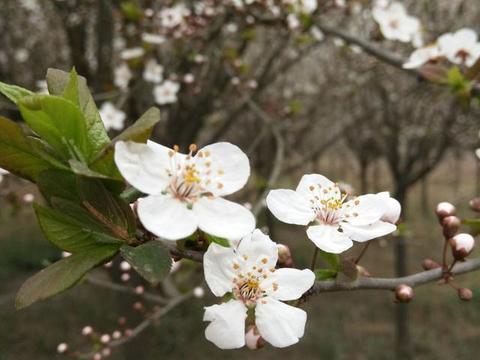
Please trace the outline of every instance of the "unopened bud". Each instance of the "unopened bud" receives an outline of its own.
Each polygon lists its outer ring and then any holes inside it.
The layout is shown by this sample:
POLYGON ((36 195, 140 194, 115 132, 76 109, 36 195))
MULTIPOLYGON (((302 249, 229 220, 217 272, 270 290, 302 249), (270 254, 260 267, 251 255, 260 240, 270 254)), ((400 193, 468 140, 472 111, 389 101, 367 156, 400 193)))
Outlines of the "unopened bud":
POLYGON ((195 287, 193 291, 193 295, 197 298, 203 298, 205 293, 204 289, 203 288, 199 286, 200 287, 195 287))
POLYGON ((249 327, 245 335, 245 343, 248 348, 252 350, 258 349, 264 346, 265 345, 265 341, 263 339, 260 335, 256 326, 252 326, 250 327, 249 327))
POLYGON ((452 216, 456 214, 456 209, 454 205, 448 202, 442 202, 437 205, 436 210, 436 215, 441 223, 442 219, 448 216, 452 216))
POLYGON ((68 349, 68 345, 65 343, 60 343, 57 347, 57 351, 60 355, 61 354, 65 353, 68 349))
POLYGON ((422 263, 422 266, 424 270, 430 270, 435 269, 441 267, 436 261, 426 258, 428 259, 424 259, 422 263))
POLYGON ((480 212, 480 196, 469 201, 469 205, 472 210, 476 212, 480 212))
POLYGON ((112 338, 114 339, 118 339, 122 337, 122 334, 119 330, 115 330, 112 334, 112 338))
POLYGON ((465 301, 469 301, 473 298, 473 294, 471 290, 468 288, 462 288, 458 289, 458 295, 461 300, 465 301))
POLYGON ((131 270, 131 265, 126 261, 122 261, 120 264, 120 270, 126 272, 131 270))
POLYGON ((443 218, 441 222, 441 224, 443 228, 443 234, 447 239, 453 237, 458 231, 461 225, 461 222, 459 218, 455 216, 448 216, 444 218, 443 218))
POLYGON ((283 244, 277 244, 278 256, 278 263, 279 267, 281 267, 285 268, 285 267, 289 268, 294 266, 293 259, 289 247, 283 244))
POLYGON ((449 240, 450 245, 452 250, 453 257, 457 260, 462 260, 470 254, 473 250, 475 243, 474 238, 470 234, 462 233, 456 235, 449 240))
POLYGON ((93 332, 93 328, 90 326, 85 326, 82 330, 82 335, 87 336, 91 335, 93 332))
POLYGON ((408 303, 413 299, 414 295, 413 289, 409 285, 403 284, 399 284, 395 289, 395 296, 397 301, 401 303, 408 303))
POLYGON ((109 357, 111 354, 111 349, 107 347, 102 350, 102 355, 105 357, 109 357))
POLYGON ((102 359, 102 355, 99 353, 95 353, 92 358, 94 360, 100 360, 102 359))
POLYGON ((367 269, 362 266, 357 264, 356 266, 358 274, 359 275, 363 277, 371 277, 371 275, 368 271, 367 269))
POLYGON ((143 304, 140 302, 135 302, 133 305, 133 309, 136 311, 142 311, 144 308, 143 304))
POLYGON ((101 343, 106 344, 109 342, 110 342, 111 338, 109 334, 103 334, 100 338, 101 343))

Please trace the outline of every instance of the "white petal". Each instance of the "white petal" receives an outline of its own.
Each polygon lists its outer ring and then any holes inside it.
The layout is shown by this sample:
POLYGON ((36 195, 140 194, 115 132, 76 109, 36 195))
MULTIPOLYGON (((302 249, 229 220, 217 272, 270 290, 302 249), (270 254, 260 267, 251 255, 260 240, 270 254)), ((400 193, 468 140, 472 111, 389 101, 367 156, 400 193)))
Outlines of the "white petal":
POLYGON ((281 268, 276 270, 271 275, 270 273, 266 280, 262 281, 260 285, 262 289, 266 291, 268 295, 275 299, 286 301, 298 299, 308 290, 313 286, 315 279, 314 273, 308 269, 301 270, 288 268, 281 268))
POLYGON ((183 165, 187 156, 188 155, 180 153, 177 151, 173 151, 172 149, 150 140, 147 141, 147 146, 164 158, 168 159, 169 168, 173 167, 172 164, 179 165, 183 165))
POLYGON ((220 198, 201 197, 193 204, 193 210, 198 220, 199 228, 206 233, 216 236, 229 239, 239 239, 252 231, 255 226, 255 219, 252 213, 244 207, 236 203, 220 198))
POLYGON ((469 47, 475 45, 477 42, 478 37, 476 32, 473 30, 468 28, 464 28, 459 30, 454 34, 455 38, 458 43, 462 44, 463 47, 469 47))
POLYGON ((307 199, 298 193, 292 190, 282 189, 270 191, 266 199, 267 206, 274 216, 281 221, 288 224, 305 225, 309 224, 315 217, 315 213, 311 208, 308 199, 307 199))
POLYGON ((396 230, 396 226, 388 222, 378 221, 373 224, 369 225, 354 225, 347 223, 343 223, 342 226, 343 231, 347 236, 356 241, 361 242, 367 241, 379 237, 384 236, 391 233, 396 230))
POLYGON ((243 237, 236 251, 239 256, 246 255, 250 261, 249 263, 254 263, 260 258, 265 258, 269 261, 264 265, 268 267, 273 267, 276 265, 278 258, 278 249, 275 242, 272 241, 268 235, 263 234, 261 230, 255 229, 252 234, 248 234, 247 236, 243 237))
POLYGON ((223 196, 234 193, 244 187, 247 182, 250 175, 250 167, 249 160, 245 153, 238 147, 228 142, 220 142, 205 147, 199 150, 195 156, 195 162, 200 173, 200 177, 211 181, 203 185, 215 196, 223 196))
POLYGON ((280 348, 289 346, 298 342, 301 337, 303 337, 307 316, 306 311, 283 303, 271 298, 267 297, 257 302, 255 310, 255 322, 261 336, 272 345, 280 348))
POLYGON ((158 236, 167 240, 178 240, 189 236, 194 233, 197 228, 197 221, 192 211, 188 209, 186 204, 177 199, 172 198, 166 195, 153 195, 140 200, 138 204, 138 215, 140 220, 147 230, 158 236))
POLYGON ((399 202, 395 199, 390 197, 389 192, 381 192, 376 195, 384 202, 384 206, 385 210, 381 220, 394 224, 399 220, 401 212, 401 206, 399 202))
POLYGON ((160 194, 168 185, 170 180, 167 172, 170 166, 169 157, 158 153, 152 150, 151 147, 140 143, 118 141, 115 146, 115 162, 122 176, 133 186, 137 189, 147 194, 160 194))
POLYGON ((319 185, 324 188, 334 187, 334 183, 324 176, 317 174, 307 174, 302 177, 296 189, 297 192, 306 197, 309 198, 311 194, 311 186, 316 187, 319 185))
POLYGON ((212 322, 206 327, 205 334, 206 339, 212 342, 218 347, 222 349, 234 349, 243 347, 245 344, 245 322, 247 315, 247 309, 242 302, 236 300, 232 300, 224 304, 205 307, 205 311, 203 320, 212 322))
POLYGON ((214 294, 218 297, 224 296, 226 292, 231 292, 234 286, 232 280, 235 275, 233 268, 233 262, 236 256, 232 248, 225 247, 212 243, 209 247, 203 258, 204 274, 206 281, 213 294, 214 294))
POLYGON ((317 247, 326 252, 330 253, 339 254, 347 250, 353 246, 353 242, 344 234, 338 231, 338 227, 334 226, 324 225, 317 225, 311 226, 307 229, 307 234, 308 238, 314 242, 317 247))
POLYGON ((385 212, 385 207, 384 202, 381 198, 374 194, 366 194, 358 197, 347 202, 342 205, 343 217, 342 215, 343 220, 356 225, 366 225, 371 224, 379 220, 385 212))

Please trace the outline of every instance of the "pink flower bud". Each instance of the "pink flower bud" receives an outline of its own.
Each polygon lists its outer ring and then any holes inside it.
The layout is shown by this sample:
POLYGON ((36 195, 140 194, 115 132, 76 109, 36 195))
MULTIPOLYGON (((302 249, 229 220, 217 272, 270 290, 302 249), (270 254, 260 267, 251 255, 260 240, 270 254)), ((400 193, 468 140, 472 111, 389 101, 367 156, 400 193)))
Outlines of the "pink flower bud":
POLYGON ((111 355, 111 349, 107 347, 102 350, 102 355, 105 357, 107 357, 111 355))
POLYGON ((33 203, 33 202, 35 198, 34 194, 30 193, 25 193, 27 194, 24 194, 22 199, 25 204, 29 204, 33 203))
POLYGON ((100 341, 104 344, 108 344, 106 343, 110 342, 111 338, 109 334, 104 334, 100 337, 100 341))
POLYGON ((403 284, 399 284, 395 289, 395 296, 397 301, 401 303, 408 303, 413 299, 414 295, 413 289, 409 285, 403 284))
POLYGON ((424 259, 422 263, 422 266, 424 270, 430 270, 441 267, 438 263, 431 259, 424 259))
POLYGON ((480 196, 469 201, 469 205, 472 210, 476 212, 480 212, 480 196))
POLYGON ((437 205, 436 209, 436 213, 439 220, 442 221, 442 219, 448 216, 451 216, 456 214, 456 210, 455 206, 448 202, 442 202, 437 205))
POLYGON ((245 343, 248 348, 252 350, 258 349, 264 346, 265 342, 261 336, 260 335, 256 326, 250 326, 247 331, 245 335, 245 343))
POLYGON ((126 282, 128 282, 130 279, 130 275, 127 273, 123 273, 121 276, 121 281, 126 282))
POLYGON ((65 353, 68 349, 68 345, 65 343, 60 343, 57 347, 57 351, 60 355, 61 354, 65 353))
POLYGON ((131 269, 131 265, 126 261, 122 261, 120 264, 120 268, 121 270, 127 272, 125 271, 130 271, 131 269))
POLYGON ((143 286, 140 285, 135 288, 135 293, 140 295, 144 293, 145 290, 143 286))
POLYGON ((128 337, 132 336, 133 334, 133 330, 131 329, 126 329, 124 333, 125 336, 128 337))
POLYGON ((473 294, 471 290, 467 288, 462 288, 458 289, 458 295, 461 300, 465 301, 469 301, 473 298, 473 294))
POLYGON ((93 332, 93 328, 90 326, 85 326, 82 330, 82 335, 87 336, 91 335, 93 332))
POLYGON ((142 311, 144 308, 143 304, 140 302, 135 302, 133 305, 133 309, 136 311, 142 311))
POLYGON ((92 358, 94 360, 100 360, 102 359, 102 355, 99 353, 95 353, 92 358))
POLYGON ((459 218, 455 216, 447 216, 442 219, 441 224, 443 228, 443 234, 447 239, 453 237, 458 231, 461 225, 461 222, 459 218))
POLYGON ((456 235, 449 240, 452 250, 453 257, 457 260, 462 260, 470 254, 473 250, 475 243, 474 238, 470 234, 462 233, 456 235))
POLYGON ((122 316, 123 317, 119 317, 118 320, 119 325, 123 325, 122 326, 126 324, 126 318, 122 316))
POLYGON ((112 334, 112 338, 114 339, 118 339, 122 337, 122 334, 119 330, 115 330, 112 334))

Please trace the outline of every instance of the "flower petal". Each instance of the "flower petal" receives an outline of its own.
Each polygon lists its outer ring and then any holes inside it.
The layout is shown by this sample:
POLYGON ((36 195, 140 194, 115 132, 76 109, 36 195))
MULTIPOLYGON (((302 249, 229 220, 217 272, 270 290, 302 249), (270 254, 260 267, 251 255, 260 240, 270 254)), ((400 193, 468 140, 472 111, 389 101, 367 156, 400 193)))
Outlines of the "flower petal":
POLYGON ((274 216, 279 220, 285 223, 300 225, 306 225, 312 221, 315 217, 315 212, 311 209, 309 200, 293 190, 281 189, 270 191, 266 199, 267 206, 274 216))
POLYGON ((278 300, 286 301, 298 299, 308 290, 313 286, 315 279, 314 273, 308 269, 301 270, 288 268, 282 268, 274 270, 276 271, 269 275, 267 279, 261 282, 260 287, 267 292, 268 296, 278 300))
POLYGON ((199 228, 206 233, 216 236, 229 239, 239 239, 252 231, 255 226, 255 219, 252 213, 244 207, 236 203, 220 198, 201 197, 193 206, 193 210, 198 220, 199 228))
POLYGON ((264 234, 261 230, 255 229, 252 234, 249 234, 242 238, 236 251, 239 257, 246 255, 250 262, 244 266, 248 267, 248 264, 256 263, 258 261, 262 262, 263 257, 267 259, 267 263, 263 263, 265 267, 273 267, 276 265, 278 258, 278 249, 275 243, 271 240, 269 236, 264 234))
POLYGON ((312 192, 311 187, 318 187, 319 185, 323 188, 335 187, 335 184, 330 180, 323 175, 315 174, 305 174, 301 179, 296 189, 297 192, 308 198, 310 197, 312 192))
POLYGON ((231 349, 240 348, 245 345, 245 321, 247 317, 247 309, 242 302, 236 300, 232 300, 228 302, 218 305, 213 305, 205 308, 205 311, 203 320, 212 322, 206 327, 205 334, 206 339, 212 342, 218 347, 222 349, 231 349))
POLYGON ((367 194, 355 198, 347 202, 342 205, 343 217, 342 215, 343 220, 355 225, 366 225, 371 224, 379 220, 384 214, 386 209, 382 198, 374 194, 367 194))
POLYGON ((177 240, 185 238, 194 233, 197 228, 197 221, 192 211, 187 208, 186 204, 177 199, 164 195, 152 195, 140 200, 138 204, 138 215, 140 220, 147 230, 160 237, 167 240, 177 240))
POLYGON ((216 196, 223 196, 234 193, 244 187, 247 182, 250 175, 250 167, 249 160, 245 153, 238 147, 228 142, 221 142, 206 146, 198 151, 194 159, 201 178, 207 178, 210 182, 203 184, 210 192, 216 196))
POLYGON ((339 254, 347 250, 354 245, 349 237, 343 233, 339 232, 337 226, 321 225, 316 225, 314 226, 310 226, 307 230, 307 235, 310 240, 319 248, 324 251, 330 253, 339 254))
POLYGON ((170 161, 169 157, 154 151, 151 147, 140 143, 118 141, 115 146, 115 154, 114 156, 115 162, 122 176, 133 186, 137 189, 147 194, 160 194, 168 186, 170 179, 168 173, 170 166, 170 161))
POLYGON ((285 304, 269 297, 265 297, 258 301, 255 310, 255 323, 262 337, 273 346, 283 348, 297 343, 303 335, 307 318, 307 314, 304 310, 285 304))
POLYGON ((233 248, 228 248, 212 243, 209 247, 204 256, 203 261, 205 279, 213 294, 214 294, 218 297, 222 297, 226 293, 232 291, 234 285, 232 281, 235 275, 233 267, 233 263, 236 256, 233 248))
POLYGON ((396 230, 396 226, 388 222, 378 221, 373 224, 367 225, 354 225, 347 223, 343 223, 342 226, 343 233, 355 241, 362 242, 366 241, 389 234, 396 230))
POLYGON ((394 224, 399 220, 401 212, 401 206, 399 202, 395 199, 390 196, 389 192, 381 192, 376 194, 384 203, 385 210, 381 220, 394 224))

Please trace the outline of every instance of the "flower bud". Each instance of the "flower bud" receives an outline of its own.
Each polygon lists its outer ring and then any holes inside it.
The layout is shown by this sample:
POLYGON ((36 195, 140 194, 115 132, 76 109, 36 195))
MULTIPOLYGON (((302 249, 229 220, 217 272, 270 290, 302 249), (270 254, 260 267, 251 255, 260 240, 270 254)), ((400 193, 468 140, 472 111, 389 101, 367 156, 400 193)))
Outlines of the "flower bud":
POLYGON ((469 301, 473 298, 473 294, 471 290, 468 288, 462 288, 458 289, 458 295, 461 300, 465 301, 469 301))
POLYGON ((93 332, 93 328, 90 326, 85 326, 82 330, 82 335, 87 336, 91 335, 93 332))
POLYGON ((480 196, 469 201, 469 205, 472 210, 476 212, 480 212, 480 196))
POLYGON ((441 222, 441 224, 443 228, 443 233, 446 239, 453 237, 458 231, 461 225, 461 222, 459 218, 455 216, 448 216, 444 218, 443 218, 441 222))
POLYGON ((204 289, 200 286, 193 288, 193 293, 194 297, 199 298, 203 298, 205 293, 204 289))
POLYGON ((68 349, 68 345, 65 343, 60 343, 57 347, 57 351, 60 355, 61 354, 65 353, 68 349))
POLYGON ((470 254, 473 250, 475 243, 474 238, 470 234, 462 233, 456 235, 449 240, 450 245, 452 250, 453 257, 457 260, 462 260, 470 254))
POLYGON ((437 205, 436 210, 436 215, 441 223, 442 219, 448 216, 451 216, 456 214, 456 209, 454 205, 448 202, 442 202, 437 205))
POLYGON ((362 266, 357 264, 356 267, 359 275, 363 277, 371 277, 371 275, 368 271, 367 269, 362 266))
POLYGON ((265 341, 263 339, 260 335, 256 326, 250 326, 247 331, 245 335, 245 343, 248 348, 252 350, 258 349, 264 346, 265 345, 265 341))
POLYGON ((414 295, 413 289, 409 285, 403 284, 399 284, 395 289, 395 296, 397 301, 401 303, 408 303, 413 299, 414 295))
POLYGON ((95 353, 92 358, 94 360, 100 360, 102 359, 102 355, 99 353, 95 353))
POLYGON ((424 259, 422 263, 422 266, 424 270, 430 270, 442 267, 436 261, 426 258, 428 259, 424 259))
POLYGON ((112 338, 114 339, 118 339, 122 337, 122 334, 119 330, 115 330, 112 334, 112 338))
POLYGON ((283 244, 277 244, 278 256, 278 263, 279 267, 293 267, 294 265, 292 256, 289 247, 283 244))
POLYGON ((111 338, 109 334, 103 334, 100 338, 101 343, 106 344, 110 342, 111 338))

